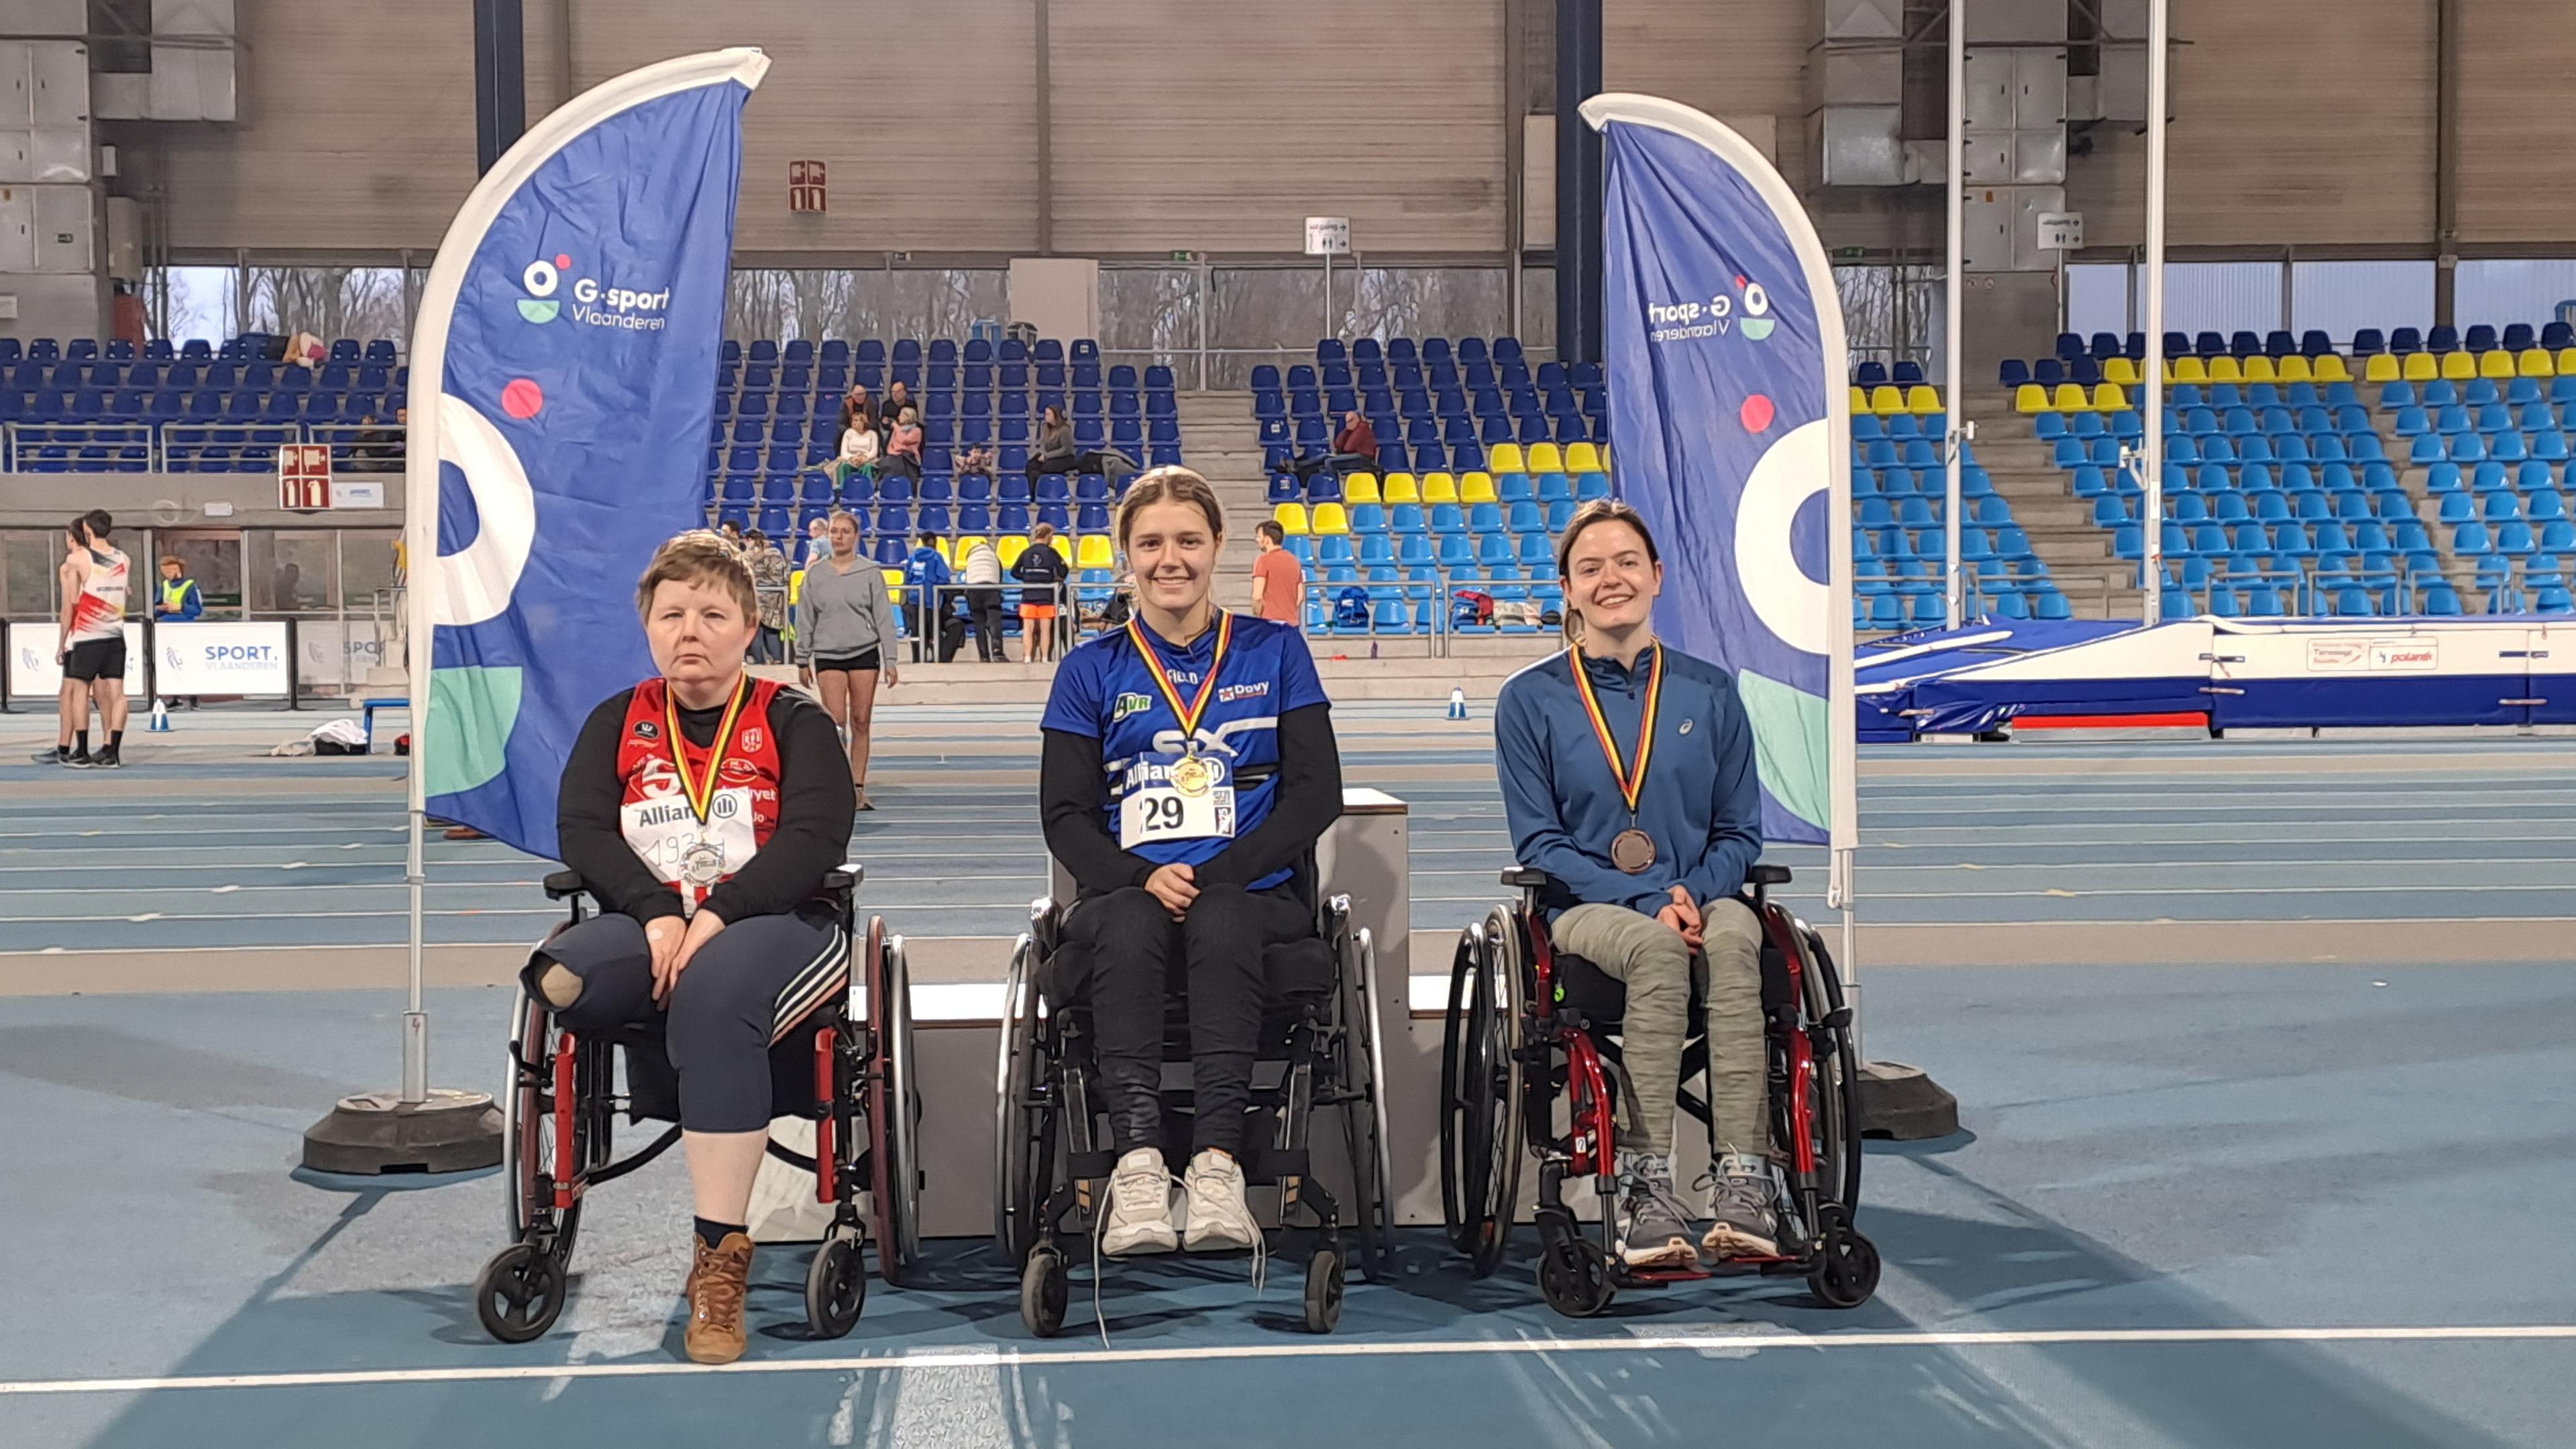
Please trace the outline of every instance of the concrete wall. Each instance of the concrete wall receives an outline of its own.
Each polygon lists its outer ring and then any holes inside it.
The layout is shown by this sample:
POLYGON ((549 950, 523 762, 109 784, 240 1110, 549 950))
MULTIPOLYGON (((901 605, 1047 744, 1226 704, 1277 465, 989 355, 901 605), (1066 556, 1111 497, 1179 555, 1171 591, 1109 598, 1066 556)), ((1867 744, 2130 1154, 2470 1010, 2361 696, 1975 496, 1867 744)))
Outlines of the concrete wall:
POLYGON ((107 474, 12 474, 0 483, 0 527, 59 528, 74 511, 104 507, 117 519, 119 528, 238 527, 400 527, 403 519, 403 474, 346 474, 343 481, 380 481, 387 501, 383 509, 346 509, 314 513, 280 510, 275 474, 113 473, 107 474), (232 506, 229 517, 207 517, 208 504, 232 506))

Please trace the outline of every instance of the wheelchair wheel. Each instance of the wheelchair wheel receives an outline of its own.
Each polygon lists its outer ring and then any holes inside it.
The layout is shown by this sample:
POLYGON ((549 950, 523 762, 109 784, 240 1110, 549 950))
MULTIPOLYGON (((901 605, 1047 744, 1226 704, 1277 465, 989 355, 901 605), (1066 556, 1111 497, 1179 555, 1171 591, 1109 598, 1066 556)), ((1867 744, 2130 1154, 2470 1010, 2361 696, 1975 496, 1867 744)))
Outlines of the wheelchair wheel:
POLYGON ((869 1080, 869 1119, 874 1138, 871 1160, 871 1193, 877 1221, 876 1243, 879 1273, 888 1283, 899 1285, 920 1259, 918 1204, 920 1160, 918 1138, 920 1107, 913 1055, 909 982, 903 937, 887 937, 882 918, 871 918, 866 937, 870 976, 867 1004, 876 1059, 869 1080))
POLYGON ((1063 1258, 1050 1248, 1041 1247, 1029 1254, 1021 1276, 1020 1311, 1024 1324, 1035 1337, 1052 1338, 1061 1332, 1069 1295, 1068 1275, 1063 1258))
POLYGON ((847 1335, 860 1317, 866 1293, 867 1272, 859 1235, 855 1229, 840 1229, 825 1239, 814 1255, 807 1275, 805 1297, 809 1329, 814 1337, 836 1339, 847 1335))
MULTIPOLYGON (((511 1239, 526 1242, 543 1217, 552 1221, 551 1253, 560 1266, 569 1263, 578 1234, 583 1202, 578 1196, 564 1209, 551 1208, 551 1183, 557 1134, 551 1075, 556 1049, 550 1011, 521 987, 514 1002, 509 1088, 502 1093, 505 1221, 511 1239)), ((575 1066, 576 1092, 588 1106, 574 1115, 574 1162, 585 1170, 599 1167, 609 1161, 613 1132, 614 1050, 603 1040, 579 1047, 575 1066)))
POLYGON ((1880 1277, 1881 1261, 1873 1243, 1851 1226, 1848 1212, 1839 1204, 1826 1204, 1818 1210, 1819 1223, 1813 1263, 1806 1278, 1812 1295, 1824 1307, 1843 1309, 1860 1307, 1873 1296, 1880 1277))
POLYGON ((1350 1058, 1346 1064, 1354 1079, 1343 1084, 1356 1095, 1343 1109, 1345 1145, 1354 1183, 1351 1213, 1363 1276, 1371 1283, 1385 1283, 1394 1277, 1392 1171, 1387 1118, 1381 1003, 1378 996, 1375 944, 1372 933, 1364 928, 1345 936, 1342 1009, 1347 1030, 1344 1039, 1350 1058))
POLYGON ((1055 1123, 1033 1104, 1033 1094, 1047 1086, 1047 1066, 1038 1033, 1036 968, 1038 963, 1034 937, 1023 933, 1015 948, 1007 978, 997 1066, 994 1238, 996 1249, 1008 1263, 1023 1264, 1040 1233, 1045 1204, 1054 1186, 1055 1123))
MULTIPOLYGON (((1815 1134, 1821 1184, 1843 1206, 1846 1222, 1858 1206, 1863 1154, 1860 1134, 1859 1063, 1848 1026, 1832 1030, 1832 1049, 1815 1054, 1814 1065, 1815 1134)), ((1819 935, 1798 921, 1791 932, 1802 952, 1803 1014, 1807 1023, 1827 1022, 1846 1005, 1839 974, 1819 935)))
POLYGON ((1522 1140, 1522 1071, 1518 1056, 1523 949, 1519 922, 1510 910, 1499 907, 1463 935, 1453 969, 1444 1028, 1442 1077, 1441 1158, 1444 1220, 1452 1245, 1469 1257, 1474 1276, 1488 1276, 1504 1257, 1517 1204, 1522 1140))
POLYGON ((1315 1249, 1308 1262, 1303 1299, 1305 1325, 1311 1333, 1324 1334, 1332 1332, 1339 1320, 1344 1293, 1344 1269, 1340 1254, 1328 1246, 1315 1249))
POLYGON ((479 1273, 473 1287, 477 1315, 483 1327, 498 1342, 513 1344, 526 1343, 544 1335, 559 1317, 568 1295, 564 1265, 553 1255, 525 1242, 515 1243, 495 1255, 479 1273))
POLYGON ((1553 1223, 1542 1227, 1542 1250, 1535 1274, 1542 1297, 1552 1309, 1567 1317, 1584 1318, 1597 1315, 1608 1307, 1617 1293, 1607 1261, 1568 1223, 1553 1223))

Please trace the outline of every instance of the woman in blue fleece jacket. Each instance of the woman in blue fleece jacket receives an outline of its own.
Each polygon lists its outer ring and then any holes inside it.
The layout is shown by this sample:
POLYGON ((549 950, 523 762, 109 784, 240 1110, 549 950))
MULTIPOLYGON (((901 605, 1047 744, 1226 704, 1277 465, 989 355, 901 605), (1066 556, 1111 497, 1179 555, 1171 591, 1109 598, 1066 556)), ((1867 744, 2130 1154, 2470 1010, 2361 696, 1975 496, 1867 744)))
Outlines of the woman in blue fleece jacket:
POLYGON ((1651 624, 1663 572, 1654 541, 1634 509, 1605 498, 1580 508, 1556 545, 1572 647, 1517 673, 1501 690, 1496 717, 1498 771, 1519 863, 1546 871, 1551 882, 1540 902, 1556 949, 1582 957, 1628 987, 1621 1045, 1630 1089, 1618 1134, 1621 1255, 1639 1268, 1775 1254, 1777 1232, 1767 1124, 1757 918, 1735 895, 1763 847, 1753 734, 1726 670, 1658 643, 1651 624), (1712 1225, 1695 1244, 1671 1174, 1672 1131, 1695 957, 1705 960, 1713 1137, 1721 1152, 1713 1176, 1712 1225))

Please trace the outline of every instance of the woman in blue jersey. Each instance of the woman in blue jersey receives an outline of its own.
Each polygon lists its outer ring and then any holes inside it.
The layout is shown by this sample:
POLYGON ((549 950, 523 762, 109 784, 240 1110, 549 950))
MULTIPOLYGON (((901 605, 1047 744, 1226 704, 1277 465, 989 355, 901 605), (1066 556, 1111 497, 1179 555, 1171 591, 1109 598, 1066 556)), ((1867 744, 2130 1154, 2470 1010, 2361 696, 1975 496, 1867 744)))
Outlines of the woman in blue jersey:
POLYGON ((1341 771, 1326 697, 1297 628, 1216 609, 1211 596, 1225 525, 1219 502, 1202 476, 1181 467, 1148 471, 1128 489, 1117 519, 1117 540, 1135 576, 1134 612, 1128 623, 1071 651, 1059 667, 1044 718, 1041 799, 1046 843, 1079 887, 1066 921, 1066 941, 1092 961, 1089 995, 1104 1096, 1118 1153, 1101 1239, 1107 1254, 1251 1247, 1260 1239, 1237 1163, 1264 1005, 1264 950, 1313 934, 1313 910, 1292 890, 1292 868, 1341 810, 1341 771), (1162 1148, 1159 1082, 1167 989, 1186 983, 1195 1106, 1183 1228, 1175 1233, 1162 1148))

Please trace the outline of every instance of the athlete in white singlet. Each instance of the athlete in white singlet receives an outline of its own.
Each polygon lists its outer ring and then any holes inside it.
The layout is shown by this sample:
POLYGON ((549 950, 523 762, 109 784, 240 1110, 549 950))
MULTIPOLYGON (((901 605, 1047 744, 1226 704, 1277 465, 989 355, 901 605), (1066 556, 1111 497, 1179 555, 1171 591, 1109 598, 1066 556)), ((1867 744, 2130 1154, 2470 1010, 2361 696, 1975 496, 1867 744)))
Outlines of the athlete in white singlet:
POLYGON ((128 713, 123 684, 126 668, 126 647, 123 631, 130 567, 127 556, 108 542, 113 520, 104 510, 93 510, 74 519, 66 530, 66 555, 61 571, 63 606, 57 655, 64 677, 59 700, 58 742, 54 753, 38 758, 79 768, 121 768, 121 741, 128 713), (95 755, 89 749, 87 715, 94 702, 108 739, 95 755))

